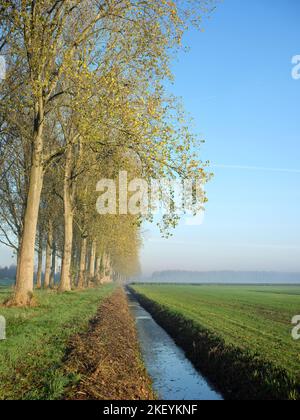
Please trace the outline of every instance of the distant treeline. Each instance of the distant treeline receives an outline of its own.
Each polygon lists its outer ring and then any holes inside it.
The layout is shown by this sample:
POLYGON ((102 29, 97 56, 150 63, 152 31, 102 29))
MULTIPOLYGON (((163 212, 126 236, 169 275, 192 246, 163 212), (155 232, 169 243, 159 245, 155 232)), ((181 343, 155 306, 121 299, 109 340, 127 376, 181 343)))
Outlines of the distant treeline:
MULTIPOLYGON (((1 285, 8 286, 12 285, 15 283, 16 275, 16 269, 17 269, 15 265, 11 265, 10 267, 0 267, 0 287, 1 285)), ((56 272, 55 277, 55 283, 58 283, 60 278, 60 274, 56 272)), ((36 272, 34 275, 34 282, 36 282, 36 272)), ((42 271, 42 276, 45 276, 44 271, 42 271)))
POLYGON ((8 279, 13 280, 15 279, 16 275, 16 266, 14 265, 9 266, 11 267, 0 267, 0 280, 8 279))
POLYGON ((172 270, 168 271, 154 272, 152 276, 149 280, 152 282, 179 283, 257 283, 273 283, 277 284, 284 283, 300 283, 300 273, 291 273, 269 272, 249 272, 227 271, 213 271, 209 272, 187 271, 181 271, 172 270))

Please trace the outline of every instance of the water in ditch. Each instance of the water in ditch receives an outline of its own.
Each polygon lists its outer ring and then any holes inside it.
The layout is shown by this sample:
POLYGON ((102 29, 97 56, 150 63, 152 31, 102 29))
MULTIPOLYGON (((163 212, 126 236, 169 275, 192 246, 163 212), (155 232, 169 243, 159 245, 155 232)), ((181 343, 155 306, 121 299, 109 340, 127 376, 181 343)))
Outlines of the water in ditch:
POLYGON ((128 291, 129 306, 136 321, 137 328, 143 359, 148 372, 153 382, 153 387, 159 398, 163 400, 222 400, 222 397, 193 366, 184 353, 176 344, 166 331, 157 324, 152 317, 137 301, 128 291))

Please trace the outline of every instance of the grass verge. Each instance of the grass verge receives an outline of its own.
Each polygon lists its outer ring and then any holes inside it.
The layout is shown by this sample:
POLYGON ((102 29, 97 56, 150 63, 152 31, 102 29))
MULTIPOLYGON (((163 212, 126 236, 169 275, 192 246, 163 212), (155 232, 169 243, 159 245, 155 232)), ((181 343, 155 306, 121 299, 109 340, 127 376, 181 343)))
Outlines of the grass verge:
MULTIPOLYGON (((88 322, 96 313, 101 301, 114 291, 115 285, 108 285, 100 288, 61 294, 51 291, 45 291, 35 292, 40 306, 32 308, 7 308, 0 306, 0 314, 6 318, 7 326, 7 339, 0 342, 0 399, 29 400, 51 400, 61 398, 67 386, 80 378, 73 374, 66 374, 63 364, 63 360, 70 337, 88 328, 88 322)), ((0 289, 0 305, 8 296, 10 291, 6 289, 0 289)))
MULTIPOLYGON (((240 347, 225 340, 221 335, 209 328, 205 327, 198 321, 184 314, 180 304, 176 306, 175 301, 169 305, 160 303, 159 299, 169 299, 164 295, 159 294, 159 289, 154 292, 157 296, 157 301, 154 297, 149 298, 143 291, 143 286, 134 286, 131 290, 140 302, 153 316, 156 320, 175 340, 186 352, 197 368, 212 381, 227 399, 274 400, 299 399, 300 395, 299 383, 296 378, 292 376, 288 370, 264 357, 264 354, 260 354, 245 347, 242 341, 240 347)), ((184 300, 185 305, 191 306, 191 301, 184 300)), ((179 302, 183 301, 182 292, 178 297, 179 302)), ((213 307, 211 303, 210 312, 213 313, 213 307)), ((201 303, 199 303, 198 313, 201 309, 201 303)))
POLYGON ((78 400, 151 400, 155 398, 147 372, 142 362, 134 320, 130 314, 127 300, 123 289, 117 289, 117 291, 102 303, 95 318, 91 321, 89 330, 85 333, 76 335, 71 340, 65 367, 69 375, 81 376, 80 383, 70 388, 67 394, 67 399, 78 400))

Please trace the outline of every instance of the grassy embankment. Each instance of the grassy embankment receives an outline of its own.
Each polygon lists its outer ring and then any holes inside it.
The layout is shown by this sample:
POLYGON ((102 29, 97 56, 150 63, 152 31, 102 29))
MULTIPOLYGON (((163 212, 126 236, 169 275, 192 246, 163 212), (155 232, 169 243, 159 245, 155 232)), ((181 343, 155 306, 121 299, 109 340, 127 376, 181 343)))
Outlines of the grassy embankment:
POLYGON ((202 372, 206 374, 219 388, 227 398, 272 399, 299 399, 300 385, 300 341, 293 340, 291 333, 292 328, 291 321, 294 316, 300 313, 300 286, 192 286, 170 285, 135 285, 134 289, 139 295, 140 300, 154 316, 161 325, 168 330, 202 372))
MULTIPOLYGON (((80 332, 87 330, 89 321, 96 313, 101 301, 112 293, 115 288, 112 284, 101 288, 82 291, 76 291, 64 294, 47 291, 36 292, 39 306, 31 308, 7 308, 0 306, 0 314, 6 318, 7 324, 7 340, 0 342, 0 399, 56 399, 61 398, 66 387, 79 380, 79 376, 75 374, 66 374, 63 361, 70 337, 80 332)), ((0 305, 8 296, 10 291, 6 289, 0 288, 0 305)))

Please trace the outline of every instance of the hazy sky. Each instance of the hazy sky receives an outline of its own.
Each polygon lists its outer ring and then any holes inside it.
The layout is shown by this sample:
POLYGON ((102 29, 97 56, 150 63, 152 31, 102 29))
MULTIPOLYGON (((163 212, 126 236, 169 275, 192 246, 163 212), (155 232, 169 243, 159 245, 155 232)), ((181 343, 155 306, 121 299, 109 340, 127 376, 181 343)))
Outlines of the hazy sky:
POLYGON ((157 231, 147 225, 147 241, 142 252, 142 262, 145 273, 161 269, 216 270, 222 269, 300 271, 300 100, 300 80, 296 81, 291 76, 293 56, 300 55, 300 0, 224 0, 217 8, 211 19, 205 22, 205 33, 190 32, 186 40, 191 49, 188 54, 181 54, 174 68, 176 82, 173 91, 184 99, 185 107, 195 119, 197 131, 206 138, 206 145, 201 149, 203 159, 210 159, 216 177, 207 187, 209 201, 202 226, 180 226, 173 239, 167 241, 160 239, 157 231))
MULTIPOLYGON (((299 116, 300 100, 300 82, 292 79, 292 57, 300 54, 300 0, 224 0, 218 6, 211 19, 205 22, 205 33, 190 31, 185 41, 192 48, 188 54, 181 53, 174 67, 176 81, 172 91, 183 98, 186 108, 195 120, 196 130, 207 140, 201 151, 202 160, 210 159, 216 177, 207 187, 209 201, 202 226, 188 226, 182 223, 171 240, 160 239, 158 232, 152 226, 145 226, 147 240, 142 251, 142 265, 145 273, 163 269, 212 270, 234 269, 239 270, 261 270, 300 271, 300 120, 299 116)), ((0 264, 8 264, 12 261, 9 252, 0 247, 0 264)))

